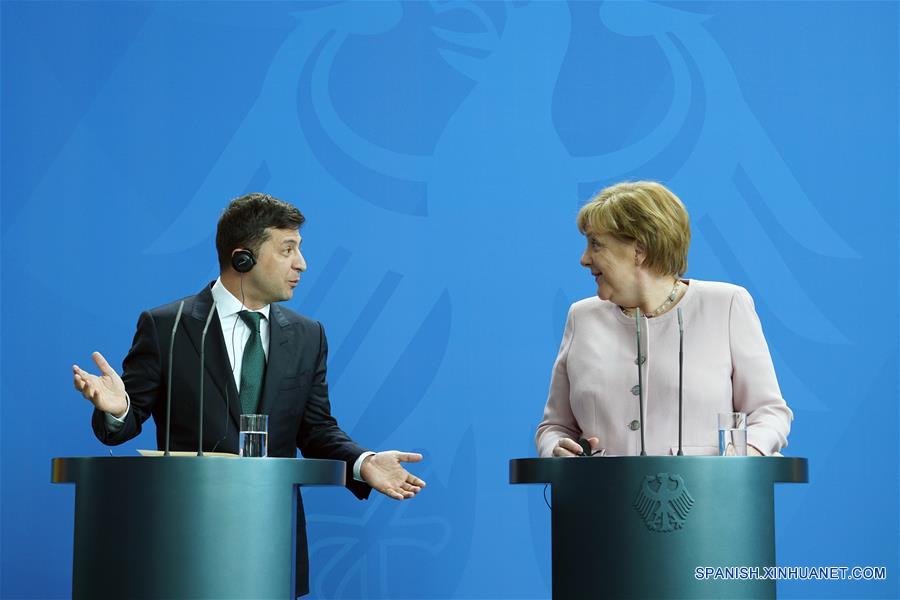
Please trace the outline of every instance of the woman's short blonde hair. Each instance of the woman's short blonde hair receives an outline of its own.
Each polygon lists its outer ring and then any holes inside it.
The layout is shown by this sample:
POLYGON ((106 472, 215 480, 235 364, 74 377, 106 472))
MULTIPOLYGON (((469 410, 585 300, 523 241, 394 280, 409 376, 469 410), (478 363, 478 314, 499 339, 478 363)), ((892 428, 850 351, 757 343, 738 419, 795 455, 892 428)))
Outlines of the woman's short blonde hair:
POLYGON ((688 214, 683 204, 677 196, 661 184, 650 181, 618 183, 602 190, 580 209, 577 218, 577 225, 582 234, 592 234, 608 233, 623 241, 637 241, 644 247, 646 254, 645 266, 659 274, 681 276, 687 271, 687 256, 690 243, 690 227, 688 214))

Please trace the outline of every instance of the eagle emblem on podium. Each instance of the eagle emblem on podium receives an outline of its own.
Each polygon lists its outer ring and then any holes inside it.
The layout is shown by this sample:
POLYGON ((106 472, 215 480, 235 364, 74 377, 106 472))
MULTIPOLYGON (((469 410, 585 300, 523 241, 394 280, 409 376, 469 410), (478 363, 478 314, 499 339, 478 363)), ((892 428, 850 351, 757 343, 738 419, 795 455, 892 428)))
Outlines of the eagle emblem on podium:
POLYGON ((679 474, 660 473, 646 476, 641 484, 636 498, 633 505, 650 531, 663 532, 670 532, 683 527, 689 513, 693 507, 694 501, 687 489, 683 479, 679 474))

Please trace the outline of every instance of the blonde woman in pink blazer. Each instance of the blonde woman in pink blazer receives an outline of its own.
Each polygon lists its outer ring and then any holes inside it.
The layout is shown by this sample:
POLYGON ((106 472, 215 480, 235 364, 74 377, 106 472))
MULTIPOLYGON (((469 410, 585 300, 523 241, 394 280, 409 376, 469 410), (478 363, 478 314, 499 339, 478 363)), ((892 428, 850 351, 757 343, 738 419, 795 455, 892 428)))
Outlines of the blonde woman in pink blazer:
POLYGON ((618 184, 605 189, 580 209, 576 223, 588 242, 580 264, 589 269, 598 286, 597 296, 578 301, 570 307, 559 353, 553 367, 547 404, 535 440, 540 457, 581 455, 580 439, 587 439, 594 451, 612 455, 639 455, 642 427, 647 455, 672 455, 678 448, 678 370, 679 332, 676 308, 681 308, 684 326, 683 411, 683 454, 718 454, 717 413, 742 412, 747 414, 748 455, 777 455, 786 444, 793 414, 782 397, 764 335, 750 295, 744 288, 725 283, 683 279, 690 240, 689 217, 682 202, 660 183, 641 181, 618 184), (644 423, 640 421, 634 308, 640 307, 643 361, 644 423))

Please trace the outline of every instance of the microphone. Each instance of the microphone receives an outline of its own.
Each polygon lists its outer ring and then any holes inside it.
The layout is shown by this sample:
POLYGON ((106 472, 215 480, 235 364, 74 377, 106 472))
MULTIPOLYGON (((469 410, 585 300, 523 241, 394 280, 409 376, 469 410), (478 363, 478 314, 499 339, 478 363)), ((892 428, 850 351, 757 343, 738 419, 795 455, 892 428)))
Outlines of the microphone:
POLYGON ((205 341, 212 317, 215 312, 216 307, 214 302, 209 311, 201 336, 200 359, 199 403, 198 430, 198 456, 203 456, 203 408, 204 404, 205 356, 205 341))
POLYGON ((682 440, 683 426, 683 340, 684 336, 682 310, 681 307, 676 307, 679 330, 679 387, 678 391, 679 411, 678 436, 678 456, 683 456, 682 440))
POLYGON ((636 328, 637 350, 638 386, 639 392, 639 416, 640 422, 641 456, 646 456, 645 445, 645 436, 644 432, 645 428, 644 413, 644 390, 642 378, 641 349, 641 328, 640 324, 641 316, 641 312, 639 307, 635 307, 635 318, 636 328))
POLYGON ((582 456, 589 457, 593 455, 592 449, 590 443, 585 439, 581 438, 576 442, 581 446, 582 452, 582 456))
POLYGON ((168 376, 167 404, 166 409, 165 446, 164 456, 170 456, 170 439, 171 417, 172 385, 173 361, 173 356, 175 335, 182 315, 184 304, 184 299, 179 304, 179 305, 172 330, 169 347, 168 376))
POLYGON ((602 448, 596 451, 593 450, 589 441, 583 438, 579 438, 577 441, 581 448, 582 452, 579 456, 586 457, 592 457, 597 455, 604 456, 606 453, 606 449, 602 448))

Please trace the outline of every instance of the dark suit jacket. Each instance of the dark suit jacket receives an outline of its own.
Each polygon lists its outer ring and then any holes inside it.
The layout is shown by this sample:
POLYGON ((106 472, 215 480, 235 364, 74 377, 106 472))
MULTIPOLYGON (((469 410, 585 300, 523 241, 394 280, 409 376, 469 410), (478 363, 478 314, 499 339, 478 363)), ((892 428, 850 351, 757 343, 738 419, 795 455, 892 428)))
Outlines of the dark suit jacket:
MULTIPOLYGON (((259 413, 269 415, 268 455, 279 457, 295 457, 297 448, 306 458, 325 458, 345 461, 347 465, 346 486, 361 499, 368 496, 370 487, 353 479, 353 464, 365 450, 352 441, 340 428, 331 414, 326 377, 327 342, 321 324, 272 303, 269 316, 269 351, 259 413)), ((95 410, 92 419, 93 432, 106 445, 122 444, 140 434, 143 422, 152 415, 156 425, 158 449, 164 449, 170 339, 179 301, 141 313, 131 349, 123 362, 123 379, 131 404, 123 427, 114 432, 108 430, 104 413, 95 410)), ((185 298, 182 318, 175 336, 172 387, 171 450, 197 450, 201 335, 208 314, 214 303, 209 284, 197 295, 185 298)), ((203 435, 204 451, 238 452, 238 426, 240 403, 220 324, 216 315, 207 332, 205 353, 203 435)), ((297 594, 308 592, 308 561, 302 501, 298 494, 297 543, 297 594)))

